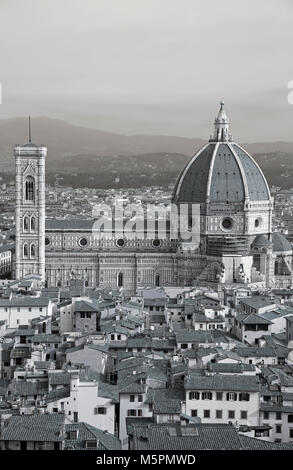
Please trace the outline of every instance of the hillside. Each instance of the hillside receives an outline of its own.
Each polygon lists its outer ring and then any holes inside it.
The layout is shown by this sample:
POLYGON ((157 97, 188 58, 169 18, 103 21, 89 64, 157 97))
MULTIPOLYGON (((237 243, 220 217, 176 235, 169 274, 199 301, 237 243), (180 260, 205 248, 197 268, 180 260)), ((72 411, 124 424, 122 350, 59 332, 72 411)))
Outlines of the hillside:
MULTIPOLYGON (((112 187, 138 187, 144 185, 166 185, 174 181, 186 163, 197 150, 206 142, 201 139, 191 139, 173 136, 164 136, 140 135, 128 136, 75 126, 61 120, 45 118, 33 118, 33 141, 44 144, 48 147, 47 170, 47 181, 54 182, 57 174, 62 176, 64 184, 75 186, 83 186, 107 188, 112 187)), ((293 143, 287 142, 242 144, 254 157, 260 165, 270 184, 288 188, 293 187, 293 143)), ((27 121, 23 118, 0 120, 0 173, 10 173, 12 178, 14 170, 13 145, 26 142, 27 121)))

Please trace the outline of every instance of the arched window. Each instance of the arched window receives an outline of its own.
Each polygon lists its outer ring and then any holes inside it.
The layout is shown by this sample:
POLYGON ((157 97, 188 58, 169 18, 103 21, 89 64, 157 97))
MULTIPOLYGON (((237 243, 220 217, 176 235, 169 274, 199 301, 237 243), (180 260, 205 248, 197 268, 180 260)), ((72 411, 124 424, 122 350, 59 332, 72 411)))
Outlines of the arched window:
POLYGON ((23 257, 26 258, 29 256, 28 250, 28 246, 26 243, 23 247, 23 257))
POLYGON ((25 200, 28 201, 34 201, 35 195, 35 183, 33 177, 29 176, 30 177, 27 177, 25 184, 25 200))
POLYGON ((118 275, 118 282, 117 280, 118 287, 123 287, 123 275, 124 274, 120 273, 118 275))
POLYGON ((275 275, 279 275, 280 273, 280 265, 279 261, 275 261, 274 268, 274 273, 275 275))
POLYGON ((36 220, 34 216, 32 216, 31 219, 31 230, 35 231, 34 230, 36 229, 36 220))
POLYGON ((25 216, 23 220, 23 229, 24 231, 28 231, 29 229, 29 220, 27 216, 25 216))
POLYGON ((36 255, 35 245, 33 243, 31 246, 30 252, 31 250, 31 256, 33 259, 36 255))
POLYGON ((253 257, 253 266, 257 269, 255 270, 260 271, 260 255, 258 254, 254 254, 253 257))
POLYGON ((160 285, 160 276, 161 275, 157 274, 155 276, 155 287, 159 287, 160 285))

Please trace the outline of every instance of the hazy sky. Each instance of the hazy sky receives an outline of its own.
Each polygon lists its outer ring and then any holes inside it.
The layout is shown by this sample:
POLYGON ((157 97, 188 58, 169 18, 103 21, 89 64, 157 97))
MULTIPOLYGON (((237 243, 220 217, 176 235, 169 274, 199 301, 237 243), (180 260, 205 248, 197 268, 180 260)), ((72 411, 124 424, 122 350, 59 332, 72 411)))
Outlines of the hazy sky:
POLYGON ((0 0, 0 78, 3 88, 3 102, 0 108, 0 118, 29 115, 62 118, 79 125, 128 134, 168 134, 208 138, 220 99, 225 99, 227 113, 231 120, 231 131, 238 141, 286 140, 293 141, 293 105, 288 104, 288 82, 293 79, 293 0, 54 0, 0 0))

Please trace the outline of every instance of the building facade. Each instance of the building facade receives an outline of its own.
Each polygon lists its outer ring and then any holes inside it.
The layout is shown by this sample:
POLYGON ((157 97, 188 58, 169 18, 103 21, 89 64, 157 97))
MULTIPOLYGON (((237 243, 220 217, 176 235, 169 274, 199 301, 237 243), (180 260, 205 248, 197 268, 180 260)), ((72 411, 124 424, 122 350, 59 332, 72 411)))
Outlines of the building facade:
POLYGON ((157 229, 150 238, 144 229, 138 234, 124 232, 122 237, 117 237, 112 229, 95 229, 95 220, 59 220, 47 219, 45 224, 45 159, 47 148, 30 144, 15 147, 16 173, 16 279, 30 273, 40 273, 47 286, 63 286, 68 284, 72 278, 82 278, 88 286, 114 287, 122 288, 126 294, 133 294, 140 286, 191 286, 196 284, 215 286, 237 284, 255 284, 261 286, 292 287, 292 246, 281 234, 272 232, 273 202, 267 182, 259 166, 247 152, 234 142, 229 130, 229 121, 224 109, 223 101, 215 121, 215 130, 209 141, 190 161, 183 170, 175 185, 172 200, 179 213, 183 203, 191 212, 194 205, 200 208, 199 224, 192 219, 188 223, 190 232, 199 234, 199 243, 191 249, 186 251, 180 238, 173 238, 171 229, 166 231, 165 236, 159 236, 157 229))

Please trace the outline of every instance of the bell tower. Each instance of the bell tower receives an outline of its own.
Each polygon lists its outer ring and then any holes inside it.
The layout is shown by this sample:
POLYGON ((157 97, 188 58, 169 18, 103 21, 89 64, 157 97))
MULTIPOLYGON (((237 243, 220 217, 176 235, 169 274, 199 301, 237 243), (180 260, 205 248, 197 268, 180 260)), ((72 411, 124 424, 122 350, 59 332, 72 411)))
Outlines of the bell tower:
POLYGON ((17 280, 28 274, 40 274, 43 280, 45 279, 45 159, 47 152, 47 147, 35 145, 31 141, 31 127, 29 118, 29 140, 27 144, 21 146, 17 144, 14 149, 14 153, 16 166, 16 241, 15 264, 15 274, 17 280))

